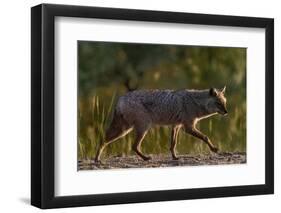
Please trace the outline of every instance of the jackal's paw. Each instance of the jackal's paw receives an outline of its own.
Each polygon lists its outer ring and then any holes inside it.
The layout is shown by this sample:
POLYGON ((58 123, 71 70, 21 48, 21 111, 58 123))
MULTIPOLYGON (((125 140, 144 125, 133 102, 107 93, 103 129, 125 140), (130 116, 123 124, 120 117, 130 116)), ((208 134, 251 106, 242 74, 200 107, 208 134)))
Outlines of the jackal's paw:
POLYGON ((211 147, 211 151, 215 153, 217 153, 219 151, 217 147, 211 147))
POLYGON ((101 160, 96 158, 94 161, 96 164, 101 164, 102 163, 101 160))
POLYGON ((179 157, 175 156, 171 157, 174 159, 172 160, 179 160, 179 157))
POLYGON ((148 161, 152 159, 150 156, 144 156, 143 159, 144 161, 148 161))

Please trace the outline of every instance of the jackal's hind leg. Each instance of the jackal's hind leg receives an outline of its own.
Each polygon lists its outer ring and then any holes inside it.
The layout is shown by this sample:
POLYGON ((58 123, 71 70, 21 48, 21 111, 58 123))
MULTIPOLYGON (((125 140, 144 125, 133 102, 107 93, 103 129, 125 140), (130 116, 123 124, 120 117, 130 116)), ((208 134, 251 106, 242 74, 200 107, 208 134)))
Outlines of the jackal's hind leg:
POLYGON ((215 152, 216 153, 218 152, 218 148, 214 146, 209 138, 193 126, 191 127, 185 127, 185 131, 193 136, 198 138, 205 142, 207 144, 211 151, 215 152))
POLYGON ((142 131, 138 129, 136 129, 136 132, 135 143, 134 143, 132 148, 136 153, 138 155, 144 160, 146 161, 151 159, 151 157, 147 156, 142 153, 140 148, 141 146, 141 144, 147 132, 147 130, 144 130, 142 131))
POLYGON ((174 160, 178 160, 179 159, 176 154, 176 147, 178 134, 181 127, 182 126, 175 126, 172 128, 171 139, 171 145, 170 149, 172 156, 174 160))
POLYGON ((105 147, 109 144, 124 136, 129 133, 132 129, 133 128, 126 128, 123 126, 124 127, 114 128, 109 128, 106 133, 105 140, 105 141, 101 143, 100 147, 98 149, 95 160, 96 162, 100 162, 100 157, 105 147))
POLYGON ((102 152, 106 146, 107 144, 103 142, 102 142, 99 147, 95 158, 95 162, 100 162, 100 157, 102 153, 102 152))

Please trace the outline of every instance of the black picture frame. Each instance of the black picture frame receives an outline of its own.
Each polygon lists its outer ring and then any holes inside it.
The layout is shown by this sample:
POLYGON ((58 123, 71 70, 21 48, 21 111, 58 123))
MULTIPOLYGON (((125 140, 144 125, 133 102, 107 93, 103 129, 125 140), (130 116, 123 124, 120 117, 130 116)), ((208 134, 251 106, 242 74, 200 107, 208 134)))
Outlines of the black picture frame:
POLYGON ((270 18, 263 18, 217 15, 155 11, 107 8, 97 7, 74 6, 46 4, 42 4, 31 8, 31 124, 31 204, 43 209, 50 208, 71 207, 97 205, 129 203, 147 202, 221 197, 254 195, 274 193, 274 20, 270 18), (265 154, 265 184, 257 185, 235 186, 231 186, 208 188, 167 190, 123 193, 102 194, 63 196, 56 197, 54 194, 55 185, 54 156, 55 107, 54 68, 54 21, 57 16, 69 17, 92 18, 154 22, 191 24, 244 27, 257 28, 264 28, 266 33, 265 63, 265 70, 266 76, 265 81, 266 97, 265 154))

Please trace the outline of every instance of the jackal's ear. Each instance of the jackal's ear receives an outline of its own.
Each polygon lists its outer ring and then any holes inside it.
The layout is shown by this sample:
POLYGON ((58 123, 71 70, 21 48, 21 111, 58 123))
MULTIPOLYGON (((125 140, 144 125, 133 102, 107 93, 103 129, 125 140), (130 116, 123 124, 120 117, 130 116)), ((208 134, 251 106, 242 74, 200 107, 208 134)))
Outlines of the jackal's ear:
POLYGON ((221 91, 222 94, 224 94, 226 89, 226 87, 225 85, 221 91))
POLYGON ((217 90, 215 88, 211 88, 209 91, 209 94, 212 96, 217 96, 218 94, 217 90))

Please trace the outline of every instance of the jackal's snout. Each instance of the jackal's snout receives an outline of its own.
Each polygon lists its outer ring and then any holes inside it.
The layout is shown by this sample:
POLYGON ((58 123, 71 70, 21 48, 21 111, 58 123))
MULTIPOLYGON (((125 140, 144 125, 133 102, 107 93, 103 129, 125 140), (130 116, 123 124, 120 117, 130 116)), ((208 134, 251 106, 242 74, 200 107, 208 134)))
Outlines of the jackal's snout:
POLYGON ((228 114, 228 110, 226 109, 220 109, 219 108, 218 113, 224 116, 226 116, 228 114))

